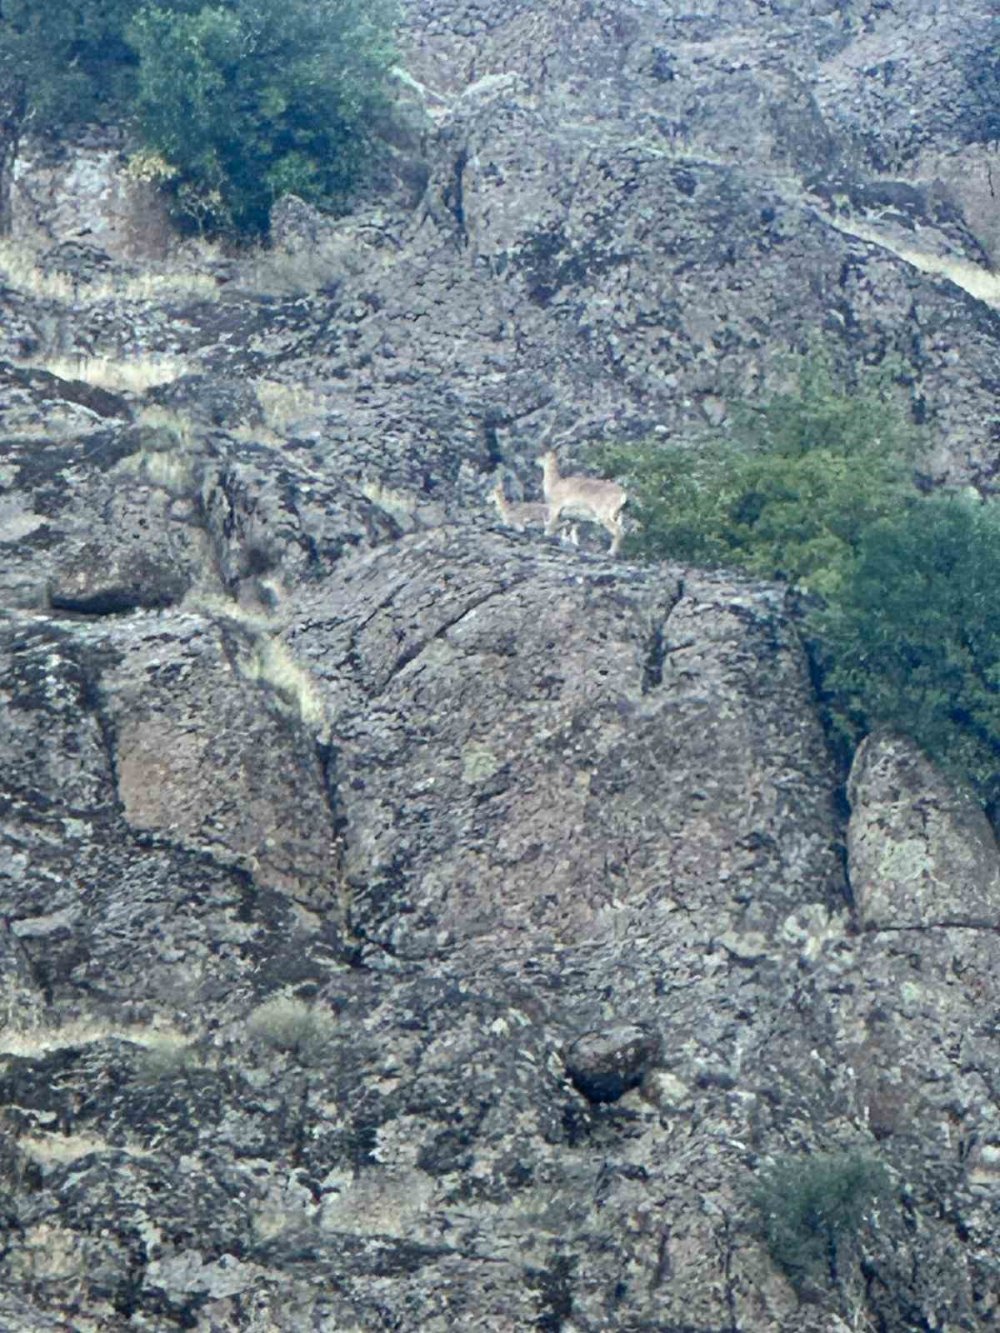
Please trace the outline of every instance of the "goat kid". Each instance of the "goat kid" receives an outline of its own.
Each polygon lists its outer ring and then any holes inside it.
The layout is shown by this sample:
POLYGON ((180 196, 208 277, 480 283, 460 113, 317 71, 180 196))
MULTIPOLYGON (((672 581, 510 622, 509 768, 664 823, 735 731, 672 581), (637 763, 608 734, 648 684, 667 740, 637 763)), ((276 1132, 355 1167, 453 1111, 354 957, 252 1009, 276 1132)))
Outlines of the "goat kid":
MULTIPOLYGON (((497 482, 488 499, 497 509, 504 524, 520 532, 533 525, 546 526, 550 507, 544 502, 514 502, 506 498, 502 482, 497 482)), ((574 546, 578 545, 578 535, 575 523, 570 529, 568 539, 574 546)))

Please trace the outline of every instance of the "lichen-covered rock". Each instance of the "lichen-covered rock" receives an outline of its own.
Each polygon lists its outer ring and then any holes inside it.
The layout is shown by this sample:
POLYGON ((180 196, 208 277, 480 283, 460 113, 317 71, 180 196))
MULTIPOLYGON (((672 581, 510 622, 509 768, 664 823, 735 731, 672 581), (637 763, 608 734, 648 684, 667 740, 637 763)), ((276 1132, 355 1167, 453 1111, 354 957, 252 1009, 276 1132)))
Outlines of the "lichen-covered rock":
POLYGON ((302 715, 309 710, 297 675, 250 636, 204 623, 195 617, 182 617, 171 624, 113 634, 99 648, 115 657, 99 678, 104 720, 109 730, 118 798, 125 820, 133 829, 166 834, 176 844, 209 852, 215 859, 250 870, 258 886, 281 891, 321 909, 332 922, 339 913, 339 859, 336 830, 326 795, 323 768, 312 734, 302 715))
POLYGON ((288 589, 302 582, 316 582, 351 554, 382 544, 401 534, 395 516, 353 480, 323 474, 314 461, 314 441, 291 439, 278 450, 254 441, 225 442, 216 448, 212 468, 206 472, 202 493, 202 515, 225 591, 239 601, 277 605, 288 589))
POLYGON ((198 547, 200 534, 191 532, 191 503, 156 488, 129 480, 109 490, 101 510, 91 513, 79 544, 70 544, 56 556, 43 600, 57 610, 99 615, 165 607, 179 603, 194 583, 201 568, 198 547))
POLYGON ((316 246, 329 235, 331 224, 321 211, 294 194, 286 194, 276 201, 270 213, 270 240, 275 247, 291 252, 304 250, 316 246))
POLYGON ((994 832, 974 797, 947 780, 913 744, 897 736, 879 734, 867 737, 857 750, 847 790, 852 809, 848 830, 848 873, 859 917, 867 929, 925 928, 930 926, 994 928, 1000 919, 1000 852, 994 832))
POLYGON ((34 414, 0 441, 0 467, 5 480, 5 495, 0 498, 0 543, 5 555, 0 580, 5 605, 26 608, 48 606, 84 614, 101 614, 176 604, 199 579, 207 557, 206 539, 198 518, 192 462, 180 452, 160 455, 152 466, 137 433, 126 429, 120 418, 132 415, 126 401, 110 392, 48 376, 46 380, 11 375, 10 394, 20 397, 27 417, 27 401, 34 399, 34 414), (83 421, 73 409, 83 408, 83 421))
POLYGON ((993 1329, 1000 1314, 995 1212, 998 1170, 996 849, 983 818, 907 745, 873 737, 857 756, 846 830, 793 614, 780 588, 728 575, 620 562, 500 527, 484 500, 497 477, 534 499, 542 442, 589 470, 589 442, 728 430, 734 402, 784 382, 783 355, 818 328, 851 361, 895 365, 915 420, 928 423, 924 473, 993 485, 998 323, 979 267, 992 232, 932 163, 981 160, 963 70, 983 36, 981 7, 720 1, 698 12, 642 0, 407 0, 397 81, 416 119, 397 133, 388 202, 368 196, 340 220, 278 206, 273 250, 240 257, 193 245, 163 274, 119 262, 129 240, 109 184, 121 165, 115 144, 24 148, 15 204, 49 252, 38 271, 0 253, 0 350, 34 365, 0 364, 0 868, 0 1324, 11 1329, 232 1333, 315 1330, 831 1333, 869 1325, 888 1333, 993 1329), (761 1170, 776 1159, 860 1149, 885 1165, 890 1188, 804 1302, 768 1250, 753 1201, 761 1170), (169 355, 178 377, 149 391, 103 389, 44 367, 62 355, 126 365, 169 355), (68 234, 100 214, 90 240, 68 234))
POLYGON ((328 708, 340 807, 346 822, 345 871, 352 885, 354 917, 365 937, 404 957, 434 956, 459 944, 466 949, 509 947, 522 936, 538 951, 590 939, 595 950, 633 932, 649 947, 664 947, 686 913, 729 902, 730 885, 744 885, 738 920, 748 928, 770 928, 805 897, 831 899, 839 893, 828 763, 817 724, 782 702, 807 688, 802 652, 772 592, 749 592, 722 579, 680 580, 598 561, 577 564, 514 538, 453 536, 443 531, 377 550, 300 599, 285 642, 313 676, 328 708))
POLYGON ((251 972, 260 935, 282 937, 306 961, 289 902, 264 887, 271 877, 304 898, 336 899, 336 856, 319 760, 297 719, 267 687, 240 680, 214 626, 188 619, 173 650, 161 624, 80 627, 80 623, 8 616, 2 625, 3 777, 4 838, 0 862, 9 965, 3 973, 13 1025, 37 1022, 37 1011, 58 998, 76 1015, 74 995, 92 993, 97 1021, 159 1012, 202 1023, 208 995, 237 994, 251 972), (184 707, 178 681, 199 676, 193 644, 201 648, 201 679, 224 689, 231 676, 250 713, 233 732, 219 733, 218 719, 194 706, 183 745, 174 731, 147 760, 161 765, 161 776, 204 774, 202 794, 175 788, 173 810, 165 786, 140 787, 141 744, 169 708, 184 707), (254 735, 269 746, 273 767, 255 764, 242 793, 260 820, 247 831, 245 812, 219 777, 232 767, 227 783, 238 774, 254 735), (153 687, 132 716, 128 708, 130 671, 153 687), (295 810, 313 810, 301 827, 279 813, 286 792, 295 810), (261 914, 255 926, 245 918, 250 901, 261 914), (110 702, 112 678, 122 686, 110 702), (151 660, 159 653, 160 677, 151 660))
POLYGON ((595 1102, 615 1102, 629 1089, 639 1085, 659 1052, 659 1043, 656 1036, 637 1026, 623 1026, 593 1033, 588 1033, 574 1041, 565 1056, 567 1071, 574 1085, 589 1100, 595 1102))
POLYGON ((81 237, 119 258, 162 256, 172 247, 167 203, 154 184, 130 172, 123 137, 113 130, 90 129, 85 143, 68 145, 49 135, 22 143, 15 166, 4 221, 7 230, 18 242, 76 244, 81 237))
POLYGON ((40 254, 38 261, 38 271, 45 276, 55 274, 68 278, 75 284, 86 286, 106 275, 114 269, 114 262, 111 256, 97 246, 78 240, 62 241, 40 254))

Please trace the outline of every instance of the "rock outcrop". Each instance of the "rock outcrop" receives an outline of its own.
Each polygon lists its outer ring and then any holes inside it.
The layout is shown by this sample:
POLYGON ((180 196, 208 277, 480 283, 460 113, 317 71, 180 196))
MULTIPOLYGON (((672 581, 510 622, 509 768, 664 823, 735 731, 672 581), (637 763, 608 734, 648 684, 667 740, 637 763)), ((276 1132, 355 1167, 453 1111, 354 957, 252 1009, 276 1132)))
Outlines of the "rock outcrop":
MULTIPOLYGON (((693 16, 663 2, 408 0, 403 35, 409 131, 379 199, 334 222, 287 201, 269 254, 198 259, 124 204, 94 241, 74 236, 73 208, 51 209, 37 266, 4 269, 0 441, 0 1171, 4 1184, 0 1324, 16 1333, 44 1330, 562 1330, 566 1333, 816 1333, 994 1328, 999 1318, 1000 1091, 996 1078, 1000 857, 986 817, 899 737, 870 736, 844 789, 820 725, 794 609, 782 588, 726 574, 608 560, 604 533, 580 551, 499 525, 484 498, 499 474, 528 494, 543 437, 576 463, 588 441, 725 428, 733 401, 779 381, 783 354, 819 329, 857 360, 890 365, 919 425, 924 475, 995 487, 998 313, 982 283, 996 234, 955 179, 985 152, 962 71, 989 17, 979 4, 716 4, 693 16), (772 1164, 853 1153, 882 1166, 887 1192, 821 1270, 793 1280, 769 1249, 754 1192, 772 1164)), ((20 200, 85 191, 84 221, 103 207, 91 143, 78 159, 28 146, 17 169, 20 200)))

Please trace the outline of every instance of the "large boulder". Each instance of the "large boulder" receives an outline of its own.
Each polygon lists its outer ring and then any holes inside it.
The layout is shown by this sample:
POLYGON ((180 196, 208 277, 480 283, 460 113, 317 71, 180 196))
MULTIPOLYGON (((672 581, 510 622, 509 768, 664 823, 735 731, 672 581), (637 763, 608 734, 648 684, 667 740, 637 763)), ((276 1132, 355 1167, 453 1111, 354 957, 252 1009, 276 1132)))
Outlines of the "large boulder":
POLYGON ((852 809, 848 830, 848 873, 859 916, 866 929, 923 929, 934 926, 992 928, 1000 917, 1000 850, 992 827, 972 794, 946 779, 914 745, 901 737, 882 733, 864 738, 855 757, 847 790, 852 809))

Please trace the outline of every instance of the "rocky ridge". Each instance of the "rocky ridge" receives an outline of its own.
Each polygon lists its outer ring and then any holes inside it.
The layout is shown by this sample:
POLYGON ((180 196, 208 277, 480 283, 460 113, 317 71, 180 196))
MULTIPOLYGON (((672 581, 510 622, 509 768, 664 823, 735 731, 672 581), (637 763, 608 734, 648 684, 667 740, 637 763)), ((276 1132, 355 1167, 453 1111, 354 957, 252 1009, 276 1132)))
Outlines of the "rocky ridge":
POLYGON ((784 589, 715 573, 627 564, 499 526, 484 499, 496 478, 531 494, 539 439, 576 461, 587 441, 724 428, 732 400, 778 381, 784 351, 818 328, 855 359, 891 364, 924 435, 924 476, 994 489, 997 307, 899 254, 946 255, 954 273, 984 272, 997 236, 974 178, 985 158, 959 75, 990 14, 979 4, 767 4, 722 0, 694 16, 666 3, 412 1, 406 6, 401 91, 408 117, 378 196, 338 223, 286 201, 268 255, 224 256, 170 242, 141 191, 133 208, 115 145, 21 146, 10 193, 14 246, 39 245, 34 268, 4 270, 0 440, 3 1053, 0 1065, 5 1201, 0 1320, 10 1330, 638 1330, 681 1332, 993 1329, 1000 1320, 995 1232, 1000 1183, 1000 1092, 996 1080, 1000 851, 984 816, 899 737, 868 737, 843 794, 812 701, 808 667, 784 589), (788 1155, 860 1150, 884 1163, 892 1191, 828 1272, 795 1289, 767 1252, 751 1197, 763 1171, 788 1155))

